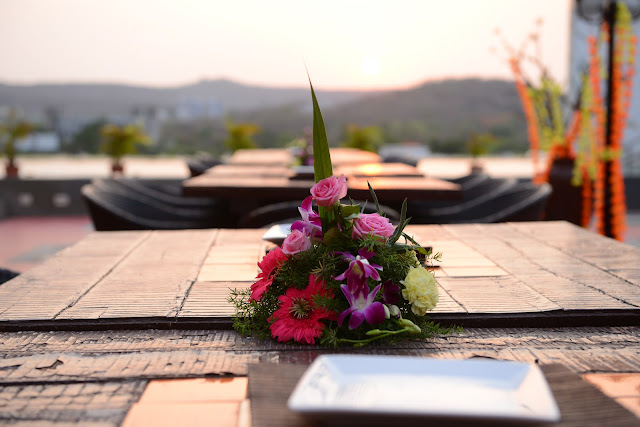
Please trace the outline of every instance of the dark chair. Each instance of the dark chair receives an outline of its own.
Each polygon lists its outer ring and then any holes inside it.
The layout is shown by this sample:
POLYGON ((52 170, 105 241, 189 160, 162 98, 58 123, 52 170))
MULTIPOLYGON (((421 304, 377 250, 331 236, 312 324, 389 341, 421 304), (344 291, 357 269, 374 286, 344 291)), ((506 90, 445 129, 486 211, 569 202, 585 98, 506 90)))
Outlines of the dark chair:
POLYGON ((179 208, 194 208, 202 210, 214 210, 219 209, 225 205, 221 202, 212 198, 200 197, 187 197, 170 193, 149 185, 137 179, 117 178, 115 179, 109 179, 93 180, 94 183, 100 182, 100 185, 105 185, 113 187, 115 191, 121 191, 127 194, 138 195, 146 200, 150 200, 179 208))
POLYGON ((162 180, 140 180, 138 182, 148 188, 164 194, 178 197, 182 197, 182 181, 180 180, 175 182, 162 180))
POLYGON ((0 269, 0 284, 2 284, 18 276, 20 273, 17 272, 9 269, 1 268, 0 269))
POLYGON ((513 178, 491 178, 485 175, 484 175, 462 185, 463 193, 462 199, 455 201, 446 201, 442 202, 428 201, 409 201, 408 206, 408 216, 412 216, 412 223, 416 224, 423 223, 432 223, 430 218, 435 216, 438 217, 450 215, 462 209, 468 209, 509 190, 517 185, 517 180, 513 178))
POLYGON ((464 203, 458 206, 440 210, 437 215, 432 212, 429 216, 423 216, 424 223, 436 224, 455 223, 490 223, 524 221, 537 221, 542 219, 546 205, 552 190, 550 185, 546 183, 535 185, 531 183, 521 183, 514 186, 489 198, 485 198, 479 203, 464 203))
MULTIPOLYGON (((291 223, 302 218, 298 209, 301 205, 302 201, 286 201, 288 202, 275 203, 258 208, 250 212, 239 221, 240 228, 258 228, 269 227, 276 224, 280 224, 291 223)), ((400 219, 400 213, 389 207, 380 205, 381 209, 393 224, 397 224, 400 219)), ((362 213, 375 213, 376 209, 374 204, 354 201, 364 207, 362 213)))
POLYGON ((492 182, 488 182, 492 179, 486 173, 474 173, 462 177, 445 180, 460 185, 463 196, 461 200, 409 200, 409 208, 416 207, 420 210, 442 207, 451 206, 470 199, 486 191, 490 186, 497 185, 495 178, 492 182))
POLYGON ((190 173, 191 177, 198 176, 204 173, 208 169, 222 163, 220 161, 208 155, 201 154, 191 157, 189 157, 185 160, 190 173))
POLYGON ((395 154, 397 155, 388 155, 383 157, 383 162, 386 163, 403 163, 412 166, 416 167, 419 161, 419 159, 418 158, 410 157, 407 155, 399 155, 395 154))
POLYGON ((447 181, 461 185, 463 188, 467 187, 471 187, 475 185, 488 179, 490 177, 485 173, 480 172, 478 173, 472 173, 456 178, 446 179, 447 181))
POLYGON ((86 184, 81 189, 82 196, 94 224, 94 228, 98 231, 129 230, 164 229, 195 229, 220 227, 220 216, 204 215, 192 209, 184 209, 156 204, 151 204, 139 197, 135 197, 95 184, 86 184))

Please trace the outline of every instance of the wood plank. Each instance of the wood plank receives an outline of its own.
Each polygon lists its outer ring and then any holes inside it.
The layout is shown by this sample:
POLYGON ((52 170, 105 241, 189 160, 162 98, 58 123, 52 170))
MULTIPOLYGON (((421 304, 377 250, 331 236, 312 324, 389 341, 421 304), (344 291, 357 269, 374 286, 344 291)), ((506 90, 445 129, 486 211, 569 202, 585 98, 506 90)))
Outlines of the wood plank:
MULTIPOLYGON (((442 286, 438 285, 439 297, 438 303, 434 309, 427 314, 434 313, 436 314, 441 313, 467 313, 464 307, 461 306, 442 286)), ((440 277, 436 273, 436 278, 440 277)))
POLYGON ((607 294, 597 286, 593 286, 593 282, 597 280, 604 282, 620 282, 620 280, 579 260, 570 257, 555 248, 535 239, 530 235, 519 232, 519 228, 515 228, 508 224, 496 224, 491 227, 491 233, 467 239, 467 243, 498 264, 501 268, 510 273, 517 279, 566 310, 593 309, 636 309, 633 305, 607 294), (588 274, 582 272, 587 270, 588 274))
POLYGON ((562 309, 558 305, 545 298, 523 283, 508 277, 494 277, 460 278, 443 277, 438 279, 438 283, 469 313, 536 313, 562 309))
POLYGON ((140 397, 147 383, 145 380, 125 380, 121 381, 97 382, 81 382, 54 384, 14 385, 6 385, 0 388, 0 423, 8 423, 12 425, 53 425, 112 426, 118 426, 124 419, 129 409, 140 397))
POLYGON ((231 289, 248 289, 253 282, 205 282, 197 281, 192 287, 177 317, 232 317, 235 313, 235 308, 228 300, 231 294, 231 289))
MULTIPOLYGON (((530 223, 512 223, 512 227, 539 240, 546 241, 552 246, 572 256, 594 265, 605 271, 628 268, 637 269, 640 264, 640 249, 613 239, 600 236, 591 231, 576 226, 567 222, 559 221, 543 222, 539 225, 530 223)), ((633 280, 634 284, 640 285, 640 281, 633 280)))
MULTIPOLYGON (((206 350, 223 350, 233 353, 251 351, 266 351, 277 350, 282 352, 321 351, 322 347, 311 347, 276 343, 272 341, 245 337, 232 330, 219 331, 206 329, 194 330, 179 329, 167 330, 148 329, 144 330, 74 331, 34 331, 0 332, 0 341, 3 357, 0 361, 3 370, 22 363, 13 363, 21 357, 71 353, 95 355, 112 354, 150 353, 167 351, 206 350)), ((435 337, 422 341, 403 341, 390 346, 379 345, 362 348, 366 352, 377 350, 386 351, 390 348, 416 350, 420 352, 427 350, 447 353, 456 351, 473 352, 483 349, 502 352, 509 349, 524 350, 531 356, 537 351, 548 352, 570 350, 591 354, 611 352, 620 355, 618 363, 605 369, 597 369, 602 363, 579 362, 576 366, 575 372, 640 372, 640 326, 630 327, 499 328, 466 328, 463 333, 435 337)), ((52 356, 47 359, 39 359, 40 368, 53 365, 58 357, 52 356)))
POLYGON ((75 245, 62 251, 50 258, 42 264, 24 273, 0 287, 0 322, 27 319, 52 319, 92 289, 96 284, 110 273, 133 250, 149 236, 149 232, 118 232, 116 233, 92 233, 75 245))
POLYGON ((176 317, 189 288, 195 280, 216 235, 216 230, 181 230, 179 231, 155 231, 140 245, 106 277, 99 282, 76 303, 62 312, 56 319, 93 319, 125 317, 129 318, 142 317, 176 317))

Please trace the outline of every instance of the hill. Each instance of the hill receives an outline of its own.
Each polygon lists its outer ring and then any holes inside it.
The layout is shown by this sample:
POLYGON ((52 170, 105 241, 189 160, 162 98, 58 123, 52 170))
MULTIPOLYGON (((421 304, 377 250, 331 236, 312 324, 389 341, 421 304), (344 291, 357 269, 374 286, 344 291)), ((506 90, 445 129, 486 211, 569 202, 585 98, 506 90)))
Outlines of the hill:
MULTIPOLYGON (((461 79, 430 82, 408 90, 373 93, 326 108, 320 100, 330 142, 335 146, 339 143, 348 124, 364 126, 375 125, 381 127, 385 140, 389 142, 416 141, 427 143, 434 149, 441 152, 462 152, 467 141, 472 133, 490 133, 500 139, 501 143, 499 148, 503 151, 524 151, 528 147, 525 117, 513 82, 501 80, 461 79)), ((275 135, 294 134, 310 124, 310 114, 284 107, 248 112, 237 115, 238 119, 255 122, 263 128, 263 144, 277 139, 275 135)))
MULTIPOLYGON (((99 118, 129 117, 135 109, 154 107, 174 111, 182 100, 195 99, 214 101, 222 107, 217 117, 187 119, 170 115, 162 120, 162 130, 158 133, 155 150, 169 152, 188 152, 202 150, 219 153, 226 135, 224 117, 257 123, 263 131, 256 137, 260 147, 282 146, 302 133, 304 128, 311 125, 311 102, 308 88, 274 88, 246 85, 226 80, 211 80, 174 88, 155 88, 120 85, 92 84, 46 84, 30 86, 0 85, 0 105, 20 107, 26 114, 42 116, 46 108, 55 107, 63 120, 84 124, 99 118)), ((449 153, 462 152, 467 141, 472 133, 491 133, 500 139, 502 151, 524 151, 527 147, 525 118, 513 82, 502 80, 461 79, 430 82, 404 90, 370 92, 348 91, 317 91, 318 97, 324 116, 331 145, 338 145, 348 124, 380 126, 386 142, 416 141, 429 144, 434 151, 449 153)))
MULTIPOLYGON (((301 105, 308 102, 310 97, 308 89, 288 88, 275 88, 245 85, 224 79, 217 80, 205 80, 194 84, 170 88, 158 88, 110 84, 59 84, 13 85, 0 84, 0 105, 18 107, 28 115, 39 115, 46 107, 55 107, 67 115, 94 116, 120 116, 130 114, 134 108, 151 106, 172 109, 181 101, 192 99, 210 100, 218 102, 225 113, 266 108, 282 105, 301 105)), ((328 107, 362 96, 362 92, 338 91, 320 91, 319 94, 328 107)))

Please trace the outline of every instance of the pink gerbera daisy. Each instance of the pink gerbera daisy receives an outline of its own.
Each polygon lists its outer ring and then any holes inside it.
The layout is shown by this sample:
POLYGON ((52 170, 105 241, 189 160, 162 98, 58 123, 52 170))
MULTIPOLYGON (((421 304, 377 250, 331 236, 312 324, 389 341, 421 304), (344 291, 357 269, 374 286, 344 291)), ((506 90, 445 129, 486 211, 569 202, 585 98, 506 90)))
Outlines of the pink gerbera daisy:
POLYGON ((276 247, 275 249, 268 252, 258 264, 261 271, 257 276, 258 281, 251 285, 251 295, 250 300, 255 301, 259 301, 272 283, 279 270, 282 263, 288 259, 288 255, 283 252, 280 247, 276 247))
POLYGON ((310 274, 308 287, 302 290, 293 287, 287 289, 286 294, 278 297, 280 304, 279 309, 275 311, 270 320, 274 320, 270 327, 272 336, 282 343, 292 339, 301 343, 314 344, 315 339, 321 336, 326 325, 321 321, 325 319, 336 320, 336 313, 325 308, 316 306, 313 299, 316 295, 327 296, 332 296, 330 290, 325 289, 323 279, 310 274))

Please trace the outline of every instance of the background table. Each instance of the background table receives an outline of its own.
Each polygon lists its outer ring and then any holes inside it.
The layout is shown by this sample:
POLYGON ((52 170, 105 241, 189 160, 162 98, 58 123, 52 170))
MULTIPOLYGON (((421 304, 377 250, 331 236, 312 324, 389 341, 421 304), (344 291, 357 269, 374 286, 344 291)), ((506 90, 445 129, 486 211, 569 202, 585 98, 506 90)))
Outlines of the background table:
MULTIPOLYGON (((309 190, 314 185, 313 176, 297 176, 294 168, 290 167, 291 160, 289 150, 238 150, 231 158, 227 164, 216 166, 201 175, 184 180, 182 188, 184 196, 217 198, 228 201, 231 213, 240 217, 259 207, 274 203, 289 201, 301 201, 310 195, 309 190)), ((332 162, 335 175, 344 174, 348 181, 348 197, 357 200, 371 200, 368 183, 372 184, 380 203, 400 211, 403 200, 457 200, 462 198, 462 191, 460 185, 441 179, 425 176, 415 167, 400 163, 380 163, 378 156, 372 153, 351 149, 332 149, 332 162)))
MULTIPOLYGON (((307 346, 278 344, 240 336, 229 328, 233 311, 227 300, 230 288, 248 288, 257 274, 256 264, 269 244, 259 239, 264 230, 186 230, 95 233, 0 288, 0 421, 32 420, 118 425, 129 412, 130 420, 151 413, 170 421, 169 409, 184 410, 182 421, 195 414, 215 414, 221 424, 228 417, 248 416, 245 399, 249 364, 307 364, 320 354, 335 351, 307 346), (222 381, 194 379, 192 393, 176 392, 185 398, 168 400, 177 378, 204 378, 235 378, 222 381), (204 398, 200 390, 242 390, 237 399, 204 398), (164 390, 160 401, 154 390, 164 390)), ((560 365, 599 384, 630 384, 628 392, 615 396, 618 402, 632 406, 640 397, 635 388, 640 378, 640 250, 563 222, 539 222, 484 225, 410 226, 407 230, 419 241, 445 253, 436 274, 442 299, 430 317, 444 323, 464 324, 464 334, 438 337, 426 341, 340 350, 346 352, 448 358, 485 357, 560 365)), ((611 413, 594 411, 593 424, 620 419, 611 413)))
MULTIPOLYGON (((238 165, 280 165, 289 166, 293 160, 291 151, 287 149, 242 149, 233 153, 228 162, 229 164, 238 165)), ((337 166, 347 164, 353 164, 377 162, 383 161, 378 154, 352 148, 330 148, 330 153, 333 165, 337 166)))

